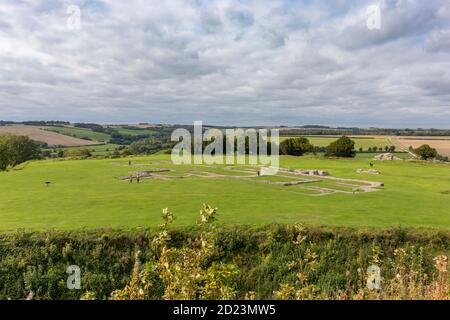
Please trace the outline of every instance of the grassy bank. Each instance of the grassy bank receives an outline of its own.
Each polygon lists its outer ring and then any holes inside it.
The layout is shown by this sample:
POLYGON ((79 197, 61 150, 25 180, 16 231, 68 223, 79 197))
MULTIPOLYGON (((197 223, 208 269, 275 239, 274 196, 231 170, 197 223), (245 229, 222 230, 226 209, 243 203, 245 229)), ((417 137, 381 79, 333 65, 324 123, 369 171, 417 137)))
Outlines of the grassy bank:
MULTIPOLYGON (((212 264, 232 264, 239 270, 228 282, 234 298, 250 297, 259 299, 290 298, 288 287, 311 288, 309 298, 369 298, 363 295, 358 296, 365 287, 365 277, 368 266, 375 263, 381 267, 382 289, 387 288, 400 272, 403 276, 415 274, 423 286, 437 278, 434 256, 450 254, 450 233, 441 231, 427 230, 385 229, 387 230, 306 227, 300 230, 294 226, 271 225, 262 227, 232 226, 216 228, 214 232, 214 252, 203 264, 204 268, 212 264), (302 271, 307 280, 307 284, 298 284, 299 269, 292 266, 292 262, 299 259, 308 261, 302 271), (312 263, 310 257, 315 255, 313 268, 308 266, 312 263)), ((159 257, 152 244, 158 231, 146 230, 123 231, 119 230, 92 230, 88 231, 55 231, 40 233, 17 232, 0 234, 0 299, 22 299, 30 295, 35 299, 78 299, 88 292, 90 297, 108 299, 114 290, 122 289, 129 283, 136 253, 140 251, 138 268, 139 272, 150 272, 156 268, 152 263, 159 257), (66 286, 66 268, 70 265, 78 265, 81 270, 81 290, 68 290, 66 286)), ((187 250, 193 244, 188 240, 200 236, 197 228, 180 228, 170 231, 169 247, 187 250)), ((147 299, 161 299, 164 295, 165 282, 158 275, 151 277, 152 284, 143 293, 147 299)), ((419 298, 421 293, 408 291, 389 298, 419 298)), ((420 286, 413 290, 421 290, 420 286)))
POLYGON ((295 223, 300 222, 308 224, 359 227, 418 227, 450 229, 450 214, 448 209, 450 182, 449 165, 402 161, 375 162, 374 168, 381 173, 377 175, 357 173, 357 168, 370 169, 369 159, 330 159, 309 156, 301 157, 281 156, 281 166, 286 168, 326 170, 334 177, 384 182, 384 186, 379 191, 359 194, 339 193, 320 195, 313 189, 304 189, 311 186, 320 187, 320 183, 289 187, 257 182, 253 179, 236 179, 230 166, 183 165, 179 166, 171 164, 168 154, 143 157, 96 160, 53 160, 33 162, 8 172, 0 172, 0 230, 16 230, 22 228, 36 230, 57 229, 61 230, 108 227, 116 228, 153 227, 158 226, 160 209, 165 205, 180 214, 175 224, 179 226, 189 226, 195 221, 199 206, 204 202, 219 206, 221 211, 221 222, 225 224, 261 225, 275 223, 295 223), (131 172, 153 169, 167 169, 172 171, 166 173, 167 179, 147 179, 138 184, 131 184, 117 178, 129 176, 131 172), (206 173, 227 175, 224 177, 203 177, 206 173))

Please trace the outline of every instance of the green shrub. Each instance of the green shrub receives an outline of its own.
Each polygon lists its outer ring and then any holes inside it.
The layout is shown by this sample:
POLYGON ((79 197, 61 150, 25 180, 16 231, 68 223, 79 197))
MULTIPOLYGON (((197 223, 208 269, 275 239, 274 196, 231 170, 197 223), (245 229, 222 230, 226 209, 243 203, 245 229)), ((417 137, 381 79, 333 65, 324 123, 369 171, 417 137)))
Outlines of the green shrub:
MULTIPOLYGON (((258 299, 284 298, 273 294, 287 295, 292 294, 298 298, 311 296, 315 297, 342 298, 342 292, 357 294, 361 286, 361 270, 366 270, 374 258, 374 252, 380 252, 381 266, 384 278, 394 278, 398 270, 400 249, 406 252, 404 265, 427 275, 430 280, 435 276, 435 263, 432 259, 439 255, 450 255, 450 236, 448 232, 399 229, 379 230, 364 230, 324 227, 299 227, 288 225, 268 225, 263 227, 241 226, 217 226, 214 230, 214 253, 208 257, 208 264, 214 262, 216 266, 236 266, 239 271, 234 282, 235 298, 244 298, 250 294, 258 299), (310 256, 307 266, 300 266, 298 259, 310 256), (298 283, 298 276, 307 277, 302 284, 298 283)), ((114 291, 124 289, 129 283, 136 264, 135 255, 139 251, 138 260, 139 272, 145 272, 146 265, 159 255, 152 243, 158 235, 158 230, 106 230, 74 231, 23 232, 0 234, 0 299, 23 299, 32 293, 33 299, 87 299, 91 298, 108 299, 114 291), (67 290, 66 285, 66 270, 69 265, 78 265, 81 269, 81 290, 67 290)), ((183 254, 188 253, 192 242, 199 238, 204 231, 199 227, 169 230, 167 246, 183 254)), ((157 275, 153 275, 151 287, 146 294, 147 299, 162 299, 165 292, 165 282, 157 275)), ((218 268, 212 267, 211 272, 217 273, 218 268)))

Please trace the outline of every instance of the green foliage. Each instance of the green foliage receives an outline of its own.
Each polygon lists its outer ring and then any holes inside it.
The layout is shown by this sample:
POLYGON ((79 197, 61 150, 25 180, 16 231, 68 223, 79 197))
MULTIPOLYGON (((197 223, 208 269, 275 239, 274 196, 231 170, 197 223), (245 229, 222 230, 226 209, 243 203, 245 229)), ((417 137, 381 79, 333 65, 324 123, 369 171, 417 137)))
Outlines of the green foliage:
POLYGON ((164 149, 168 146, 161 141, 161 140, 153 138, 149 138, 147 139, 142 139, 132 143, 129 147, 129 151, 133 154, 139 155, 140 154, 152 154, 164 149))
POLYGON ((68 149, 64 151, 64 157, 79 158, 86 158, 91 157, 92 154, 91 153, 89 149, 83 148, 78 148, 76 149, 68 149))
POLYGON ((416 149, 414 149, 414 153, 416 153, 421 159, 426 160, 434 158, 436 158, 438 154, 436 149, 431 147, 427 144, 425 144, 416 149))
POLYGON ((236 266, 214 261, 210 259, 216 254, 215 236, 214 231, 211 227, 211 223, 215 220, 217 209, 204 204, 200 213, 201 219, 199 223, 201 233, 196 237, 188 240, 188 245, 179 248, 169 245, 170 237, 168 233, 168 227, 173 222, 174 216, 167 208, 163 209, 162 217, 163 222, 160 226, 160 232, 152 241, 152 247, 155 251, 155 255, 151 261, 147 263, 146 269, 141 272, 139 267, 138 254, 136 254, 134 267, 130 282, 123 290, 115 290, 110 297, 115 300, 129 299, 134 300, 144 299, 150 295, 149 290, 155 286, 158 276, 163 283, 164 289, 163 299, 230 299, 234 297, 235 290, 229 285, 239 272, 236 266))
POLYGON ((243 226, 213 227, 209 222, 194 228, 168 230, 173 214, 166 209, 160 231, 138 230, 124 231, 112 230, 30 233, 21 232, 0 234, 0 299, 23 299, 28 296, 38 299, 152 299, 192 297, 207 299, 230 298, 284 299, 323 298, 367 297, 374 293, 358 291, 365 288, 365 272, 370 265, 375 263, 380 266, 384 283, 389 294, 401 297, 420 297, 420 290, 415 296, 396 279, 398 273, 403 282, 418 290, 417 283, 421 283, 421 289, 430 285, 433 279, 439 280, 442 285, 439 290, 444 295, 445 283, 448 279, 448 259, 450 244, 450 235, 446 232, 409 230, 405 229, 371 230, 332 228, 321 228, 297 225, 269 225, 262 227, 243 226), (78 265, 81 270, 81 290, 67 290, 66 285, 67 275, 65 271, 69 265, 78 265), (199 256, 200 251, 207 254, 199 256))
POLYGON ((40 149, 39 144, 35 142, 27 137, 23 136, 19 136, 8 134, 4 135, 0 135, 0 171, 6 170, 9 166, 14 167, 29 160, 38 159, 41 157, 41 153, 40 149))
POLYGON ((298 137, 300 138, 290 138, 285 140, 281 142, 279 147, 280 153, 284 155, 301 156, 305 153, 311 151, 313 147, 310 143, 308 139, 303 137, 298 137))
POLYGON ((345 136, 344 136, 331 143, 326 149, 326 156, 350 158, 355 157, 356 154, 355 149, 355 143, 349 138, 345 136))

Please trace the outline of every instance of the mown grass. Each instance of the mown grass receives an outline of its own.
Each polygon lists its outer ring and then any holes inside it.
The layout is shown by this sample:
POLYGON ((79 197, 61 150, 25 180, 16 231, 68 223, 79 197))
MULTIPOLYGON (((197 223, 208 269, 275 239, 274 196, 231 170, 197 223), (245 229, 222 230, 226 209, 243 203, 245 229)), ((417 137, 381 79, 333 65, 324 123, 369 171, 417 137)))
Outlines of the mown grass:
POLYGON ((52 229, 70 229, 106 227, 118 227, 125 228, 158 226, 161 208, 168 207, 179 213, 174 226, 190 226, 196 218, 199 206, 205 202, 221 208, 221 223, 260 225, 272 223, 294 223, 299 222, 317 225, 363 227, 392 227, 403 226, 436 228, 450 230, 450 220, 449 201, 450 169, 449 165, 402 161, 386 162, 375 162, 375 169, 380 170, 380 175, 356 174, 357 168, 369 168, 369 159, 326 159, 318 157, 281 157, 281 166, 290 168, 326 170, 338 177, 385 182, 385 187, 379 192, 360 194, 335 194, 324 196, 312 196, 305 189, 300 193, 292 192, 293 188, 255 182, 248 179, 188 177, 180 179, 158 180, 146 180, 139 185, 117 180, 117 177, 126 176, 132 171, 145 170, 152 168, 169 168, 182 175, 191 171, 212 171, 216 169, 205 166, 177 166, 170 163, 169 155, 130 158, 133 166, 128 167, 128 159, 76 160, 51 160, 31 162, 15 170, 0 173, 0 230, 14 230, 21 228, 37 230, 52 229), (45 187, 45 182, 50 182, 49 186, 45 187))

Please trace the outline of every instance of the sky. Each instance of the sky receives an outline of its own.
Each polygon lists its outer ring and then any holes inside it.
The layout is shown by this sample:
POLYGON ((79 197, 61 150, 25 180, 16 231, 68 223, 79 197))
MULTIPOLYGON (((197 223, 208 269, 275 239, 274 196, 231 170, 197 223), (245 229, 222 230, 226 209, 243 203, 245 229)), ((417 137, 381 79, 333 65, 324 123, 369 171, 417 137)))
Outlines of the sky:
POLYGON ((177 123, 190 124, 197 120, 208 124, 244 126, 261 125, 285 125, 294 126, 310 124, 368 127, 450 128, 450 0, 392 0, 370 1, 331 0, 327 1, 231 0, 1 0, 0 5, 0 120, 66 120, 74 122, 119 123, 177 123))

